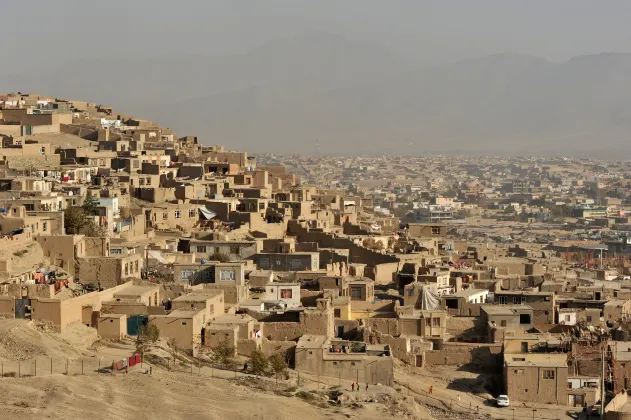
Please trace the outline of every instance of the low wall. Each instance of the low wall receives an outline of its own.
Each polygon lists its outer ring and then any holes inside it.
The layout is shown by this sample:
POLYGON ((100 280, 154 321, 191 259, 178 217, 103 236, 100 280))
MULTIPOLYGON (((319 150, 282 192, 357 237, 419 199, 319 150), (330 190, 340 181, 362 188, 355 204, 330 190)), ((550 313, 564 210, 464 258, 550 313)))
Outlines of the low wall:
POLYGON ((624 419, 626 420, 631 419, 631 413, 624 413, 615 410, 620 410, 628 401, 628 395, 626 391, 624 391, 619 393, 605 406, 604 410, 605 414, 604 418, 611 420, 620 420, 624 419))
POLYGON ((263 338, 261 347, 262 351, 268 356, 275 354, 279 354, 284 355, 287 360, 293 363, 295 352, 296 346, 296 342, 290 341, 272 341, 264 339, 263 338))
POLYGON ((423 358, 424 365, 454 365, 458 366, 471 364, 482 367, 491 367, 498 368, 501 364, 501 360, 502 344, 482 344, 460 343, 447 343, 443 342, 438 350, 426 351, 423 358))
POLYGON ((342 338, 352 340, 357 336, 358 332, 359 325, 359 321, 355 320, 345 320, 335 319, 334 322, 335 332, 335 336, 338 337, 338 326, 340 326, 344 329, 342 338))
POLYGON ((247 339, 237 339, 237 354, 243 356, 247 357, 251 357, 253 352, 260 349, 261 340, 247 339))
POLYGON ((0 317, 5 318, 15 318, 15 298, 11 296, 0 296, 0 317))
POLYGON ((383 334, 388 334, 394 336, 399 336, 401 333, 399 325, 399 320, 396 318, 371 318, 363 320, 364 325, 370 328, 383 334))
POLYGON ((301 302, 302 306, 307 307, 312 307, 316 306, 316 300, 322 297, 322 292, 320 291, 313 291, 302 289, 300 291, 301 298, 301 302))
POLYGON ((282 341, 297 340, 306 333, 304 326, 296 322, 272 322, 263 324, 263 329, 266 339, 273 341, 282 341))

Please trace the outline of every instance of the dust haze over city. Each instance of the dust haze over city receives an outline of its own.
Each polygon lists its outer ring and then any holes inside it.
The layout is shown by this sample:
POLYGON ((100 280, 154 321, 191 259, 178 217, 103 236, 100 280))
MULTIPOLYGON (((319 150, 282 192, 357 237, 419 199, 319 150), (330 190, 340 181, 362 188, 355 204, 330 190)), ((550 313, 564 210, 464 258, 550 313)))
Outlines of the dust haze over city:
POLYGON ((317 153, 339 154, 351 154, 359 149, 367 153, 464 153, 468 154, 620 156, 629 154, 626 138, 630 131, 631 36, 626 23, 631 11, 629 2, 555 1, 508 2, 504 1, 294 1, 290 0, 181 2, 147 1, 94 3, 65 0, 60 3, 38 2, 34 14, 31 3, 15 2, 5 5, 5 15, 13 17, 1 27, 3 64, 0 70, 0 89, 32 91, 111 104, 127 113, 159 121, 176 130, 190 129, 202 136, 257 152, 317 153))
POLYGON ((0 4, 0 248, 0 418, 5 419, 294 419, 525 420, 631 420, 631 157, 631 4, 627 1, 388 0, 132 1, 37 1, 0 4))

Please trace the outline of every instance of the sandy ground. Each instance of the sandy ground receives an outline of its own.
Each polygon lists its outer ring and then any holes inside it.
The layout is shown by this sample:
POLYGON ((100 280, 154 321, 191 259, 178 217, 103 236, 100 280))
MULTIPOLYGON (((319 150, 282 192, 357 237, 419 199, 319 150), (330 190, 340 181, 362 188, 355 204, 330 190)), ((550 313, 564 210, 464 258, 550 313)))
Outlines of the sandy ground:
POLYGON ((0 260, 11 260, 12 266, 11 272, 18 274, 42 264, 46 263, 41 246, 36 242, 25 242, 22 240, 17 240, 13 241, 4 241, 0 247, 0 260))
POLYGON ((351 397, 363 401, 358 403, 351 399, 340 406, 320 402, 322 407, 303 401, 300 397, 277 395, 269 391, 257 390, 229 380, 155 370, 151 376, 137 369, 127 375, 71 376, 56 375, 42 378, 5 378, 0 381, 0 392, 3 396, 0 403, 4 419, 32 419, 37 418, 60 419, 74 418, 133 419, 256 419, 293 420, 297 418, 306 418, 311 420, 355 418, 365 420, 380 420, 384 418, 430 418, 424 414, 410 415, 401 407, 406 402, 398 402, 399 398, 377 391, 357 393, 351 397))
MULTIPOLYGON (((367 391, 363 385, 359 392, 351 392, 351 381, 322 377, 319 384, 315 377, 302 373, 298 388, 298 373, 291 370, 289 378, 278 382, 271 378, 263 379, 239 373, 236 380, 234 372, 195 366, 192 373, 189 364, 175 372, 167 369, 164 362, 170 352, 159 348, 152 350, 161 362, 152 366, 152 374, 148 375, 149 363, 133 367, 128 374, 97 373, 94 364, 100 360, 103 366, 134 353, 135 347, 133 340, 118 342, 99 340, 94 329, 79 324, 69 327, 59 334, 43 326, 23 320, 0 320, 0 358, 4 373, 21 359, 22 377, 0 377, 0 408, 3 419, 63 418, 146 419, 164 418, 175 419, 284 419, 307 418, 311 420, 355 418, 365 420, 381 420, 385 418, 414 419, 465 419, 507 418, 515 413, 520 418, 532 416, 532 406, 513 402, 509 410, 495 408, 489 390, 491 375, 461 370, 454 367, 417 368, 395 363, 395 387, 371 385, 367 391), (79 370, 71 368, 69 377, 65 373, 65 360, 88 361, 85 377, 79 370), (29 363, 34 359, 41 360, 35 376, 23 377, 34 374, 29 363), (331 391, 340 392, 339 403, 331 401, 331 391), (426 398, 429 386, 433 387, 433 398, 426 398), (50 360, 54 365, 54 372, 49 374, 50 360)), ((539 418, 566 419, 565 407, 539 405, 539 418)))

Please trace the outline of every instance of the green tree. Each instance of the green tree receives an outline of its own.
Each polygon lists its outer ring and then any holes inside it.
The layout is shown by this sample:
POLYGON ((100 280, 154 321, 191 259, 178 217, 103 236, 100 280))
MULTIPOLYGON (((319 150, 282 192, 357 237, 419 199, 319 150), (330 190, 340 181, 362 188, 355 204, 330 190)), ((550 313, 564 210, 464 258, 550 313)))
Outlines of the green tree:
POLYGON ((106 236, 106 232, 104 228, 95 223, 93 217, 98 215, 98 198, 94 197, 88 192, 82 206, 70 206, 64 210, 64 223, 67 234, 84 234, 90 237, 97 237, 106 236))
POLYGON ((275 374, 277 379, 279 374, 284 374, 286 377, 287 368, 288 370, 288 365, 283 355, 279 353, 276 353, 268 358, 269 364, 272 370, 275 374))
POLYGON ((212 261, 226 262, 230 262, 231 260, 230 256, 226 254, 218 252, 216 252, 208 257, 212 261))
POLYGON ((86 215, 90 216, 94 216, 98 215, 98 211, 97 209, 99 202, 98 198, 93 196, 90 192, 88 192, 81 207, 86 215))
POLYGON ((216 346, 213 350, 214 354, 213 361, 220 364, 225 365, 229 365, 231 361, 235 354, 235 350, 234 347, 230 346, 226 339, 216 346))
POLYGON ((138 339, 154 343, 158 340, 160 336, 160 332, 158 327, 154 324, 148 324, 140 326, 139 330, 138 339))
POLYGON ((250 361, 250 368, 254 374, 261 375, 267 372, 269 366, 269 362, 267 357, 262 351, 258 350, 253 350, 250 361))
POLYGON ((64 209, 64 224, 67 234, 79 234, 85 226, 87 222, 85 215, 81 207, 72 206, 64 209))
POLYGON ((144 325, 141 325, 139 329, 138 334, 136 341, 136 349, 138 353, 143 354, 145 353, 145 350, 149 344, 157 342, 160 336, 160 332, 157 326, 153 324, 148 324, 144 325))

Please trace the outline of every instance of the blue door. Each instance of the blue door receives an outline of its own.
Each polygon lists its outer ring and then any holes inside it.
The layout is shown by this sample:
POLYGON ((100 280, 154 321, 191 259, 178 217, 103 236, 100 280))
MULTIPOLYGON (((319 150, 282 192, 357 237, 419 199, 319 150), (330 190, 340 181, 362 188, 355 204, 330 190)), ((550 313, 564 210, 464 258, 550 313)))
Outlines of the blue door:
POLYGON ((127 317, 127 335, 138 335, 140 327, 148 322, 148 317, 144 315, 135 315, 127 317))

